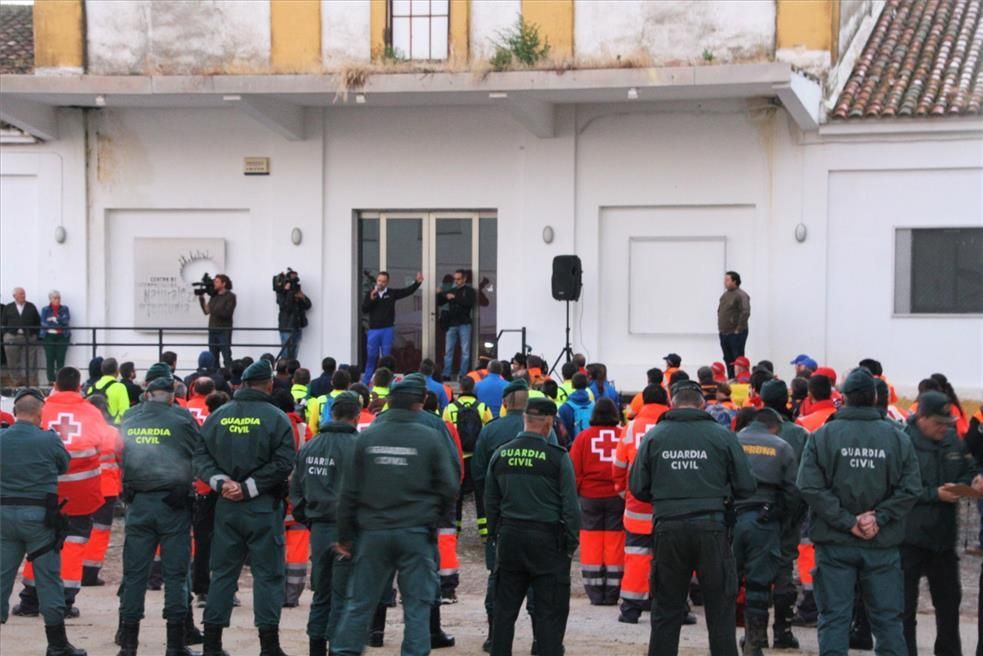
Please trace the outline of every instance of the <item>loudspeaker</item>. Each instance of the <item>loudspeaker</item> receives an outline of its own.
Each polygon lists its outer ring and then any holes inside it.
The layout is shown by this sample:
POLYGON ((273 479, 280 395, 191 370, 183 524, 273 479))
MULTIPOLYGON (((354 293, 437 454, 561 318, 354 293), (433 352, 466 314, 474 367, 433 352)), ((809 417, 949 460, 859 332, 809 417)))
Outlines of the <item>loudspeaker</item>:
POLYGON ((579 256, 573 255, 558 255, 553 258, 553 271, 551 281, 553 298, 562 301, 578 301, 582 285, 582 265, 579 256))

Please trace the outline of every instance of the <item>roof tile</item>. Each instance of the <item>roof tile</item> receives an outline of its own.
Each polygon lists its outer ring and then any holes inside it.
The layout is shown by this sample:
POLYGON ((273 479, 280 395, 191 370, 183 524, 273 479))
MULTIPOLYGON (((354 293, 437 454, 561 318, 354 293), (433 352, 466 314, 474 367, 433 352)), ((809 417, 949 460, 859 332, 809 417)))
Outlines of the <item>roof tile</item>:
POLYGON ((0 5, 0 73, 7 74, 28 74, 33 72, 34 64, 33 29, 33 7, 24 5, 0 5))
POLYGON ((900 116, 926 116, 983 114, 983 0, 888 0, 886 5, 834 107, 834 119, 881 118, 900 116))

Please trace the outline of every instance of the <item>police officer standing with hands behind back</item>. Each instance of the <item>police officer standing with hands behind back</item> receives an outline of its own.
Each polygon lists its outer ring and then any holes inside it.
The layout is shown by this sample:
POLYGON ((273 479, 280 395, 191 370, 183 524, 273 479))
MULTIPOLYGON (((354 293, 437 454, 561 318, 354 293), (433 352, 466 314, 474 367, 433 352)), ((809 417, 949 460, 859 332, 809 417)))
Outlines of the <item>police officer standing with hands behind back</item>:
POLYGON ((653 503, 653 555, 650 584, 653 597, 649 656, 674 655, 678 653, 680 629, 686 613, 686 600, 692 571, 696 572, 704 596, 710 652, 713 656, 736 656, 735 623, 737 584, 735 560, 728 539, 725 506, 730 499, 748 497, 756 491, 756 482, 745 454, 734 435, 703 410, 705 402, 700 386, 691 380, 673 386, 672 407, 643 438, 629 476, 629 489, 639 500, 653 503))
POLYGON ((57 477, 67 471, 70 457, 57 433, 40 430, 43 396, 35 389, 25 389, 18 392, 14 400, 15 424, 0 431, 0 549, 0 618, 5 624, 9 610, 9 599, 18 569, 25 554, 33 562, 36 585, 48 643, 46 656, 86 656, 86 652, 68 643, 65 630, 65 602, 60 571, 60 547, 55 523, 58 519, 57 477))
POLYGON ((211 581, 204 616, 204 656, 222 656, 222 631, 229 626, 238 578, 245 560, 249 555, 254 583, 254 620, 259 632, 262 656, 284 656, 279 644, 279 621, 285 593, 285 568, 283 510, 286 483, 292 469, 295 456, 292 425, 288 417, 271 402, 273 370, 268 361, 261 359, 248 366, 242 376, 243 387, 236 392, 234 399, 211 414, 202 426, 202 440, 194 456, 195 474, 221 495, 216 506, 211 562, 211 581))
POLYGON ((901 656, 907 654, 902 628, 903 580, 898 548, 905 536, 905 519, 921 493, 919 466, 909 438, 884 418, 875 406, 875 379, 866 369, 858 368, 849 373, 842 388, 846 405, 812 435, 803 454, 796 484, 810 509, 810 538, 816 546, 815 595, 819 611, 818 634, 820 652, 825 656, 847 656, 855 585, 859 581, 879 654, 901 656))
POLYGON ((167 656, 191 656, 184 642, 185 620, 189 611, 188 571, 191 557, 189 535, 191 530, 192 494, 192 457, 200 439, 197 423, 187 411, 173 404, 175 382, 169 367, 162 362, 148 368, 145 400, 126 413, 121 429, 123 437, 123 496, 128 502, 123 553, 123 585, 120 597, 121 645, 119 656, 137 656, 139 625, 144 616, 144 602, 150 568, 159 545, 165 585, 164 613, 167 623, 167 656))
POLYGON ((528 401, 524 417, 524 432, 494 451, 488 468, 484 499, 487 511, 489 532, 497 545, 495 600, 491 652, 493 656, 511 655, 515 621, 527 592, 531 587, 537 601, 533 613, 534 637, 540 656, 560 656, 563 652, 563 639, 569 612, 571 558, 579 543, 580 516, 574 470, 565 448, 546 443, 558 410, 551 399, 535 398, 528 401))

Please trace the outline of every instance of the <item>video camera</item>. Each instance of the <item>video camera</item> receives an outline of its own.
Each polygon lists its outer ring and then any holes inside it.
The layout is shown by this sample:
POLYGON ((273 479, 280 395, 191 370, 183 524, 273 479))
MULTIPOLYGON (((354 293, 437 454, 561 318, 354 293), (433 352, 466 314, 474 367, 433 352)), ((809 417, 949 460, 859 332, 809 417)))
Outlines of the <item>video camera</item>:
POLYGON ((286 273, 280 272, 273 277, 272 286, 274 293, 281 294, 289 292, 295 293, 301 290, 301 285, 298 273, 288 267, 286 273), (290 290, 286 289, 287 282, 290 284, 290 290))
POLYGON ((192 283, 193 291, 196 296, 202 296, 207 295, 212 296, 216 294, 216 290, 214 284, 214 279, 206 272, 202 277, 201 281, 192 283))

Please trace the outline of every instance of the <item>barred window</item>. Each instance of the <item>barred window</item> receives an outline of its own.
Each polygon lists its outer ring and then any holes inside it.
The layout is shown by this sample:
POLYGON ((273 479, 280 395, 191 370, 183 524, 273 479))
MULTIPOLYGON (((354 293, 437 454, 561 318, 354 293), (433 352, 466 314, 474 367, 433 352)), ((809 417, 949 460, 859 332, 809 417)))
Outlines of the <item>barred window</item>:
POLYGON ((972 314, 983 313, 983 228, 932 228, 928 229, 898 229, 896 233, 895 274, 895 314, 972 314))
POLYGON ((389 12, 390 26, 390 44, 394 57, 415 60, 446 60, 448 55, 449 21, 449 0, 390 0, 389 12))

